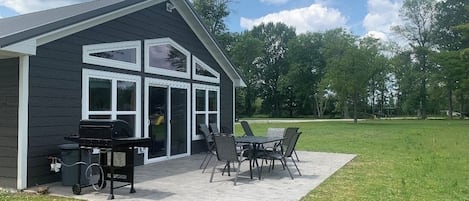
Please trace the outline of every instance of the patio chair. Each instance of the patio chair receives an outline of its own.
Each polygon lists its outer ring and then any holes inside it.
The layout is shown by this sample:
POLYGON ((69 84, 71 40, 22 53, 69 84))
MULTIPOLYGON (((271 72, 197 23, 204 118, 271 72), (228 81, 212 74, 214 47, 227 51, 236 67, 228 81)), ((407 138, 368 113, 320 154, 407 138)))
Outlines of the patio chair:
MULTIPOLYGON (((301 133, 297 133, 296 131, 295 133, 289 132, 291 133, 286 133, 286 139, 290 139, 289 141, 285 140, 282 144, 282 150, 264 151, 264 152, 260 157, 263 159, 271 160, 272 162, 269 168, 273 170, 273 161, 275 160, 279 160, 282 164, 282 165, 288 172, 291 178, 294 179, 292 174, 287 164, 287 158, 291 158, 291 159, 301 177, 301 173, 295 161, 292 157, 293 151, 296 145, 298 139, 301 133)), ((264 160, 262 160, 261 168, 261 172, 262 172, 263 164, 264 160)))
MULTIPOLYGON (((291 137, 293 135, 289 135, 293 133, 298 133, 299 128, 295 127, 288 127, 285 131, 285 140, 287 145, 291 139, 287 137, 291 137)), ((293 152, 298 162, 300 161, 295 149, 293 149, 293 152)), ((301 132, 300 133, 301 135, 301 132)))
POLYGON ((228 167, 228 173, 230 170, 230 162, 237 162, 238 166, 236 170, 236 174, 234 182, 234 186, 235 185, 237 184, 237 180, 240 170, 241 163, 247 160, 250 160, 246 157, 242 157, 246 154, 243 153, 248 150, 247 149, 243 150, 238 154, 236 147, 235 137, 233 135, 226 134, 222 134, 218 135, 213 135, 214 139, 217 158, 218 159, 216 163, 213 168, 210 180, 212 183, 214 174, 218 161, 222 161, 225 162, 225 167, 223 170, 224 173, 225 168, 228 167))
POLYGON ((240 123, 245 133, 245 136, 254 136, 254 134, 251 129, 247 121, 241 121, 240 123))
POLYGON ((203 166, 203 171, 201 172, 205 172, 205 170, 211 160, 214 155, 216 155, 215 144, 213 140, 213 136, 210 132, 206 124, 202 123, 203 124, 199 124, 199 128, 202 132, 204 135, 205 142, 207 147, 207 152, 199 168, 202 168, 203 166), (207 159, 208 157, 208 161, 207 159))
POLYGON ((209 124, 210 128, 211 132, 212 130, 212 134, 219 134, 220 132, 220 130, 218 128, 217 123, 211 123, 209 124))

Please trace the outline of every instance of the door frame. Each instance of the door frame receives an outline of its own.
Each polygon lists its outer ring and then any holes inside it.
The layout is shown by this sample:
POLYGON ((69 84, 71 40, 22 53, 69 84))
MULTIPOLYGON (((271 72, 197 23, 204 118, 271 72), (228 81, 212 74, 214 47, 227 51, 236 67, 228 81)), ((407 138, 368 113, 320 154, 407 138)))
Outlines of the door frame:
POLYGON ((145 149, 144 154, 144 164, 146 164, 178 158, 187 156, 191 155, 191 137, 190 133, 191 129, 191 118, 190 114, 191 105, 190 98, 191 92, 190 88, 190 83, 186 83, 182 82, 166 80, 154 78, 145 78, 144 91, 144 114, 143 118, 144 134, 145 137, 149 137, 149 128, 150 123, 148 119, 149 113, 149 101, 148 103, 149 95, 149 87, 160 87, 168 89, 167 93, 167 109, 168 113, 166 114, 167 122, 167 139, 171 139, 171 128, 170 124, 171 116, 170 107, 172 106, 171 101, 171 89, 174 88, 182 89, 186 89, 187 93, 186 97, 187 107, 186 109, 187 113, 186 129, 187 145, 187 153, 175 155, 171 156, 168 152, 172 149, 170 149, 170 140, 167 140, 167 154, 166 156, 150 159, 148 157, 148 148, 145 149))

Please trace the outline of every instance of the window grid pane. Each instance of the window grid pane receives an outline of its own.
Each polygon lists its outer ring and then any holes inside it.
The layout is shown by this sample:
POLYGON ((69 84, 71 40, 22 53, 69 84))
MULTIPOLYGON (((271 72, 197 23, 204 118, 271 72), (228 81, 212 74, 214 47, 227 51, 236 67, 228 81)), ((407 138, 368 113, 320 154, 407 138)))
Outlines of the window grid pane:
POLYGON ((112 80, 105 79, 91 78, 90 77, 89 84, 89 111, 111 111, 112 89, 112 80))
POLYGON ((206 106, 205 108, 206 104, 205 104, 206 102, 206 97, 205 99, 206 95, 205 90, 201 90, 197 89, 196 92, 196 111, 206 111, 206 106))
POLYGON ((136 82, 118 81, 117 84, 117 110, 120 111, 135 111, 136 109, 136 82))
POLYGON ((209 111, 217 111, 217 92, 215 91, 209 91, 209 98, 208 103, 209 107, 209 111))

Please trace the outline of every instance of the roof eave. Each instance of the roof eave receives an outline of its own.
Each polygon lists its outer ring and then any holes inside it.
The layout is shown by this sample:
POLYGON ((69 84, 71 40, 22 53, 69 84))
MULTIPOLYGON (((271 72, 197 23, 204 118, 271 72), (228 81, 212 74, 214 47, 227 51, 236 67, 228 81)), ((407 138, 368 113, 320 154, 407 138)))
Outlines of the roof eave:
POLYGON ((15 42, 4 47, 0 47, 0 50, 3 50, 18 53, 24 55, 35 55, 37 47, 41 45, 45 44, 81 31, 98 25, 109 21, 126 15, 143 9, 163 2, 166 0, 147 0, 139 3, 121 8, 105 14, 96 16, 82 21, 78 23, 74 23, 70 25, 57 29, 35 36, 15 42))

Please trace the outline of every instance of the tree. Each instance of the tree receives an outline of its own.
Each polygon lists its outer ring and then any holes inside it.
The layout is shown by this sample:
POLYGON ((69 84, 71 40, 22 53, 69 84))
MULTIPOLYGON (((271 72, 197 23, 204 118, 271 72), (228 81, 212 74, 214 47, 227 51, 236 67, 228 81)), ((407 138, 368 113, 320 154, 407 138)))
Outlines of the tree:
MULTIPOLYGON (((432 61, 436 64, 438 72, 434 77, 447 90, 448 109, 449 118, 452 119, 453 109, 453 91, 459 94, 465 94, 458 91, 464 89, 463 85, 468 78, 465 74, 464 68, 467 66, 467 62, 460 55, 464 48, 468 46, 469 40, 464 37, 464 32, 457 31, 459 25, 469 21, 469 12, 464 8, 468 5, 469 0, 448 0, 437 3, 436 7, 435 24, 436 28, 434 33, 435 37, 435 42, 439 48, 439 52, 434 52, 432 61)), ((460 99, 460 104, 464 104, 464 95, 460 99)))
POLYGON ((209 32, 211 32, 222 46, 225 50, 231 44, 232 40, 231 34, 227 32, 227 27, 225 23, 225 19, 230 13, 229 9, 229 5, 233 0, 193 0, 193 6, 194 8, 201 18, 204 24, 207 28, 209 32))
POLYGON ((432 41, 432 35, 435 31, 435 17, 436 1, 430 0, 405 0, 400 12, 400 16, 403 20, 404 24, 392 28, 395 32, 408 40, 416 59, 416 63, 419 69, 417 79, 420 85, 419 87, 420 115, 422 119, 426 119, 427 115, 427 82, 431 73, 431 69, 428 60, 430 49, 434 41, 432 41))
POLYGON ((294 100, 289 101, 296 104, 298 113, 303 114, 312 114, 315 107, 317 116, 321 117, 325 111, 323 110, 325 102, 318 103, 317 97, 321 97, 325 94, 318 95, 319 91, 318 86, 324 74, 326 63, 325 59, 322 53, 323 49, 323 34, 319 33, 308 33, 299 35, 295 38, 289 41, 288 48, 287 58, 290 68, 286 77, 286 82, 283 88, 287 94, 292 92, 294 100))
POLYGON ((286 54, 288 50, 288 41, 296 36, 294 28, 281 23, 269 23, 267 24, 262 24, 253 28, 249 33, 255 38, 263 42, 262 50, 263 50, 262 56, 255 61, 256 68, 259 73, 259 84, 260 94, 263 99, 263 108, 265 112, 271 113, 271 116, 280 116, 281 103, 283 102, 279 89, 280 78, 288 72, 288 64, 286 58, 286 54))
POLYGON ((262 46, 263 48, 263 43, 259 40, 253 37, 247 32, 246 32, 237 37, 237 42, 233 46, 230 52, 231 54, 232 61, 240 70, 243 76, 243 78, 246 84, 245 88, 240 90, 240 96, 243 100, 244 105, 243 110, 245 115, 251 116, 255 112, 254 103, 257 97, 257 89, 259 77, 259 73, 257 68, 255 64, 257 60, 261 58, 263 53, 262 46))
POLYGON ((336 29, 325 33, 325 54, 327 63, 326 70, 325 79, 329 86, 337 95, 344 109, 344 115, 347 119, 348 103, 350 102, 353 107, 353 114, 354 122, 357 123, 359 106, 367 97, 366 89, 371 76, 371 69, 374 64, 373 60, 379 55, 376 43, 376 39, 366 38, 359 40, 354 36, 346 32, 342 29, 336 29))

